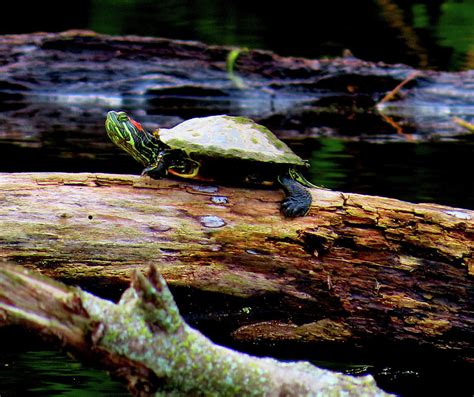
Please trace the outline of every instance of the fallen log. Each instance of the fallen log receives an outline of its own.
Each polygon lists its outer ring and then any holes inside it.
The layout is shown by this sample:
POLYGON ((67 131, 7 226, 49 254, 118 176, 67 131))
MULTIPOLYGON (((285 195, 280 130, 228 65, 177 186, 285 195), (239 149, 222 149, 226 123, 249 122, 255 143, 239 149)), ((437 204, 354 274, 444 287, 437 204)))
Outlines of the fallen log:
POLYGON ((431 204, 414 204, 392 199, 313 189, 313 205, 308 216, 297 219, 284 219, 277 210, 283 193, 275 190, 215 186, 126 175, 44 173, 0 174, 0 256, 6 260, 17 262, 60 280, 79 285, 102 296, 118 298, 133 271, 155 264, 170 284, 187 320, 231 340, 274 344, 286 342, 313 348, 327 344, 370 348, 377 339, 377 346, 405 348, 423 347, 463 362, 473 362, 474 291, 474 211, 431 204))
POLYGON ((76 288, 68 287, 27 272, 20 267, 4 265, 0 270, 0 325, 19 324, 38 331, 43 337, 51 339, 78 355, 103 366, 114 373, 126 383, 133 395, 228 396, 315 396, 320 395, 343 396, 390 396, 376 386, 374 379, 370 375, 358 378, 330 372, 316 367, 307 362, 283 363, 270 358, 257 358, 216 345, 185 323, 164 280, 155 267, 151 267, 146 277, 135 271, 131 287, 125 291, 117 305, 76 288))
POLYGON ((224 46, 210 46, 196 42, 133 36, 118 37, 103 35, 88 31, 70 31, 61 33, 40 33, 0 36, 0 97, 2 101, 0 131, 15 141, 21 133, 28 142, 46 132, 57 133, 59 126, 69 126, 69 133, 103 134, 103 117, 107 110, 123 109, 142 119, 145 112, 150 126, 170 127, 192 116, 226 113, 251 117, 282 136, 331 136, 404 139, 398 132, 413 133, 412 139, 424 140, 465 134, 463 128, 450 120, 454 115, 469 120, 474 109, 474 71, 451 73, 431 71, 416 71, 408 66, 366 62, 349 55, 338 59, 313 60, 279 56, 269 51, 255 50, 241 50, 224 46), (386 94, 403 85, 390 102, 381 103, 386 94), (232 53, 234 58, 230 66, 228 59, 232 53))

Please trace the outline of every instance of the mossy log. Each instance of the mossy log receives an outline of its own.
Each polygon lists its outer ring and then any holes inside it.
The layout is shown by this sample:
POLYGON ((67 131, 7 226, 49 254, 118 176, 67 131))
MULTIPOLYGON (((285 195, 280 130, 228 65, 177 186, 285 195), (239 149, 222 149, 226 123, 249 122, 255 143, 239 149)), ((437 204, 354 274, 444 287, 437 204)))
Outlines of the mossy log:
POLYGON ((0 96, 1 100, 0 130, 16 141, 21 133, 27 140, 46 131, 57 132, 57 127, 66 125, 71 130, 103 133, 103 115, 109 109, 124 109, 143 119, 151 125, 169 127, 192 116, 223 113, 248 116, 265 125, 281 136, 324 135, 351 137, 359 135, 403 139, 401 132, 416 133, 412 140, 466 134, 465 129, 450 120, 454 115, 469 120, 474 102, 474 71, 455 73, 431 71, 417 71, 409 66, 367 62, 349 55, 340 58, 318 60, 279 56, 269 51, 239 49, 196 42, 133 36, 107 36, 88 31, 69 31, 60 33, 40 33, 0 36, 0 96), (390 102, 381 102, 389 92, 395 92, 390 102), (234 63, 227 62, 231 54, 236 55, 234 63))
POLYGON ((432 204, 414 204, 393 199, 316 189, 312 190, 313 204, 308 217, 287 220, 278 212, 283 193, 277 190, 205 185, 167 179, 159 180, 129 175, 42 173, 0 174, 0 255, 7 260, 17 262, 60 280, 79 285, 102 296, 118 298, 127 285, 132 271, 155 264, 171 286, 187 320, 230 340, 275 344, 289 342, 312 349, 327 344, 368 347, 377 339, 377 346, 424 347, 468 363, 474 361, 474 256, 474 212, 432 204))
POLYGON ((357 378, 320 369, 306 362, 282 363, 270 358, 257 358, 216 345, 200 333, 185 323, 164 280, 155 267, 151 267, 146 276, 136 271, 130 288, 126 290, 118 304, 97 297, 74 287, 67 287, 51 280, 31 274, 21 268, 4 264, 0 271, 0 325, 16 323, 37 330, 45 337, 52 338, 77 354, 104 366, 126 382, 134 395, 220 396, 355 396, 389 396, 379 389, 371 376, 357 378))

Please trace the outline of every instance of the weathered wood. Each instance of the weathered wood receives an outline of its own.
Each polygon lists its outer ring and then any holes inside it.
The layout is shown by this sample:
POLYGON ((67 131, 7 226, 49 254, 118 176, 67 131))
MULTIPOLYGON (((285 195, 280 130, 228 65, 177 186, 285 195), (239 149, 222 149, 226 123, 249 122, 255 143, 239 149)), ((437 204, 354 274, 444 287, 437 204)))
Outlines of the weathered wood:
POLYGON ((138 396, 164 395, 195 396, 289 396, 390 396, 376 386, 374 379, 370 376, 356 378, 320 369, 307 362, 285 363, 269 358, 257 358, 216 345, 199 332, 185 323, 164 280, 153 266, 146 275, 135 273, 130 288, 126 290, 118 304, 98 298, 77 288, 68 287, 27 272, 20 267, 4 265, 0 270, 0 326, 6 324, 19 324, 38 331, 44 337, 52 338, 63 347, 112 371, 129 385, 130 392, 138 396))
POLYGON ((233 48, 222 46, 208 46, 203 43, 131 36, 115 37, 84 31, 70 31, 62 33, 37 33, 22 35, 0 36, 0 95, 3 111, 0 115, 0 131, 17 140, 19 132, 29 139, 46 131, 56 132, 57 126, 68 126, 70 132, 86 130, 88 134, 102 132, 103 115, 108 110, 122 108, 140 117, 147 113, 146 121, 155 126, 169 127, 191 116, 222 113, 250 116, 279 134, 290 136, 306 134, 312 136, 326 135, 350 137, 359 136, 395 139, 398 132, 413 133, 412 139, 442 138, 466 133, 462 127, 450 120, 454 116, 470 119, 474 113, 474 71, 451 73, 421 71, 401 89, 397 100, 376 106, 383 97, 416 71, 408 66, 365 62, 350 56, 329 60, 312 60, 279 56, 271 52, 258 50, 241 51, 234 68, 239 82, 226 69, 226 59, 233 48))
POLYGON ((154 180, 130 175, 32 173, 28 174, 0 174, 0 256, 105 295, 125 287, 132 271, 155 263, 175 291, 186 316, 198 318, 201 327, 219 320, 219 331, 241 341, 292 342, 314 346, 327 343, 369 346, 375 337, 383 344, 414 343, 434 351, 443 351, 460 360, 473 361, 474 305, 474 212, 431 204, 413 204, 392 199, 316 189, 312 191, 314 202, 308 217, 285 220, 278 212, 281 191, 202 185, 172 180, 154 180), (200 305, 193 305, 196 296, 200 296, 200 305))

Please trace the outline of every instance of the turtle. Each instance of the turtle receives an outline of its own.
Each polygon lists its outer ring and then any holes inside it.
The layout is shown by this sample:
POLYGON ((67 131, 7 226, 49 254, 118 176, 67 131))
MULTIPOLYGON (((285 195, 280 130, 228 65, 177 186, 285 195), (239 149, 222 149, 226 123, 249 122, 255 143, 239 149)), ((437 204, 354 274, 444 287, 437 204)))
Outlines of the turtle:
POLYGON ((144 166, 142 173, 156 179, 169 175, 182 178, 206 181, 227 181, 231 178, 237 182, 252 183, 267 185, 279 183, 286 194, 281 203, 281 212, 287 217, 297 217, 307 215, 312 202, 311 193, 304 187, 317 187, 303 177, 300 171, 310 165, 294 153, 287 145, 276 137, 270 130, 248 118, 224 115, 216 115, 189 119, 169 129, 162 128, 152 132, 146 131, 141 124, 122 111, 109 111, 105 123, 106 132, 113 143, 125 151, 144 166))

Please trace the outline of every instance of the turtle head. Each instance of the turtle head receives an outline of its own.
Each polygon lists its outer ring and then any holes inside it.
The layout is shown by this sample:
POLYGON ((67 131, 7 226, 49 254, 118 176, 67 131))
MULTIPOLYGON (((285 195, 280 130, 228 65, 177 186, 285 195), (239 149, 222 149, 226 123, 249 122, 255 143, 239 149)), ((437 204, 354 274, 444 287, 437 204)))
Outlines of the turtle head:
POLYGON ((112 142, 132 156, 136 160, 146 166, 156 163, 159 152, 164 146, 156 136, 148 132, 137 122, 131 118, 124 112, 109 111, 106 118, 105 127, 108 135, 112 142))

